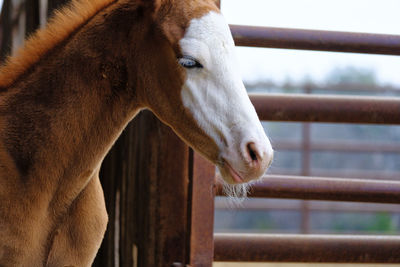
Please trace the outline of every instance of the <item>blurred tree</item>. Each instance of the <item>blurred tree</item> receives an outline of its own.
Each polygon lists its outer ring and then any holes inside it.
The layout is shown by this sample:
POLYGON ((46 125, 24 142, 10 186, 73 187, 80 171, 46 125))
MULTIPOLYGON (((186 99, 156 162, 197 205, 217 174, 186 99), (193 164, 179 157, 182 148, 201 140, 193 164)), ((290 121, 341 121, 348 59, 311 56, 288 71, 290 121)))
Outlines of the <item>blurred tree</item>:
POLYGON ((336 67, 331 70, 328 74, 325 79, 328 84, 358 84, 373 85, 377 83, 377 79, 376 74, 372 69, 363 68, 351 66, 344 67, 336 67))

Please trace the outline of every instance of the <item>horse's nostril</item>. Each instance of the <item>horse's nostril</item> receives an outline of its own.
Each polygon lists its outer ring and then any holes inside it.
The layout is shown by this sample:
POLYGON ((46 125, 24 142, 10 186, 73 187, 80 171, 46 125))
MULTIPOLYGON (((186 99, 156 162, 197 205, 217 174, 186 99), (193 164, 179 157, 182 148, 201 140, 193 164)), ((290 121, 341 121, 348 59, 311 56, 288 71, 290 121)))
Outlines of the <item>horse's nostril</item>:
POLYGON ((247 146, 248 153, 252 161, 258 161, 258 157, 256 147, 254 143, 249 143, 247 146))

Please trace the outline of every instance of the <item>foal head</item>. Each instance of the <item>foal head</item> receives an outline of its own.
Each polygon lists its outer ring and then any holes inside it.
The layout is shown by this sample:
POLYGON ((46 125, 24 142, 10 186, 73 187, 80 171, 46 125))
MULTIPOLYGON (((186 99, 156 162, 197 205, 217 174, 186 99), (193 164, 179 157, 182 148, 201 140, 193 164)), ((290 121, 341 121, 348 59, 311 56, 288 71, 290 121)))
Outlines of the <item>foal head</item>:
POLYGON ((272 162, 273 152, 270 142, 266 136, 254 108, 249 99, 237 68, 234 51, 234 43, 228 25, 212 0, 200 0, 190 1, 186 0, 154 1, 147 1, 147 8, 152 9, 152 37, 158 41, 147 44, 147 50, 151 51, 151 59, 147 59, 148 64, 147 73, 141 73, 141 84, 146 90, 142 95, 145 105, 157 115, 162 121, 168 125, 185 141, 217 166, 223 179, 229 184, 233 185, 242 184, 261 177, 272 162))

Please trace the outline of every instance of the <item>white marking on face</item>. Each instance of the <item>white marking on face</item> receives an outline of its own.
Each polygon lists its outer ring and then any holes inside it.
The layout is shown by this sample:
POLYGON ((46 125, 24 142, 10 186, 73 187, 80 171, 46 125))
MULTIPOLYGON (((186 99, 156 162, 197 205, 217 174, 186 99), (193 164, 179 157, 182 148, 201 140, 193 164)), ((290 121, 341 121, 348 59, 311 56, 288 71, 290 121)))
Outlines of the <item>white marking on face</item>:
MULTIPOLYGON (((187 68, 187 78, 181 92, 182 101, 185 107, 189 109, 200 127, 212 138, 219 148, 221 161, 220 168, 223 176, 229 176, 226 169, 227 163, 246 181, 257 178, 265 171, 271 160, 272 154, 272 149, 269 141, 265 134, 254 108, 249 99, 239 73, 234 48, 234 42, 227 23, 221 14, 212 11, 198 19, 192 19, 184 37, 179 42, 183 56, 187 56, 194 59, 201 64, 203 68, 187 68), (255 142, 258 150, 265 158, 257 169, 249 162, 248 143, 255 142)), ((223 177, 229 182, 235 182, 233 177, 223 177)))

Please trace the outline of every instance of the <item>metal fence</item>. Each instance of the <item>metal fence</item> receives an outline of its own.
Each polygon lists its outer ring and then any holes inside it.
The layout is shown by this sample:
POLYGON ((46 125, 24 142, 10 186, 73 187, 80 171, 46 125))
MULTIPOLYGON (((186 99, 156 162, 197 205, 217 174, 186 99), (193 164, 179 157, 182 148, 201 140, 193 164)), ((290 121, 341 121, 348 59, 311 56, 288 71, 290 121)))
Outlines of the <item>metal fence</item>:
MULTIPOLYGON (((355 263, 400 263, 400 236, 312 235, 260 234, 255 235, 241 234, 216 234, 214 238, 215 242, 214 261, 318 262, 355 263)), ((372 124, 400 124, 400 98, 349 96, 268 94, 270 95, 250 95, 251 99, 261 119, 271 121, 304 122, 357 123, 372 124)), ((389 35, 289 29, 232 25, 231 29, 237 45, 242 46, 345 52, 392 55, 400 55, 400 36, 389 35)), ((250 198, 284 198, 306 200, 352 201, 356 202, 389 203, 400 204, 400 181, 346 179, 323 177, 289 176, 281 175, 269 175, 262 183, 254 185, 250 193, 250 198)), ((368 146, 353 145, 354 150, 361 152, 381 149, 372 145, 368 146)), ((313 145, 317 149, 331 149, 328 144, 313 145)), ((299 144, 299 148, 310 150, 311 146, 308 139, 307 145, 299 144)), ((393 145, 389 148, 381 148, 385 151, 398 151, 393 145)), ((263 205, 257 204, 256 208, 261 209, 263 205)), ((280 144, 289 147, 294 144, 280 144)), ((218 195, 222 195, 220 188, 218 188, 218 195)), ((304 131, 309 130, 306 123, 304 131)), ((334 145, 336 150, 341 147, 334 145)), ((307 171, 303 175, 310 175, 307 171)))

